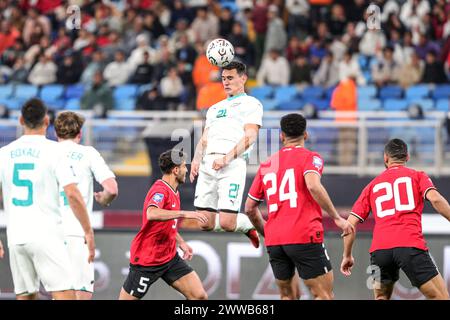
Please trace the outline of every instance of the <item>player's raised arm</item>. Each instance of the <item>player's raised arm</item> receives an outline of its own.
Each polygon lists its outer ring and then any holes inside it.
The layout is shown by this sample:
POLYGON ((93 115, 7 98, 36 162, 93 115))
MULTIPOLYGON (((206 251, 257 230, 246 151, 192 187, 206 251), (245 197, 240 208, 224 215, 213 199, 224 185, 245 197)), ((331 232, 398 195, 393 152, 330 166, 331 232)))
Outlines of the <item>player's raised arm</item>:
POLYGON ((206 149, 207 143, 208 128, 206 128, 203 132, 202 136, 197 145, 195 151, 194 156, 191 163, 190 178, 191 183, 193 182, 198 174, 201 161, 203 157, 204 153, 206 149))
POLYGON ((337 226, 342 229, 343 233, 342 236, 345 236, 349 234, 354 232, 354 227, 347 221, 340 216, 334 206, 326 190, 321 183, 320 179, 320 175, 314 172, 307 172, 304 177, 305 179, 306 185, 311 195, 321 208, 328 213, 328 214, 334 221, 337 226))
POLYGON ((449 221, 450 221, 450 206, 448 202, 437 190, 433 189, 432 189, 427 192, 425 196, 430 202, 435 210, 449 221))
POLYGON ((155 206, 150 206, 147 210, 147 219, 150 221, 166 221, 180 218, 191 219, 196 219, 202 223, 206 223, 208 219, 206 215, 200 212, 190 211, 185 211, 179 210, 181 211, 169 210, 161 209, 155 206))
POLYGON ((105 207, 110 205, 113 200, 118 196, 118 186, 117 182, 115 178, 109 178, 102 182, 101 185, 103 186, 103 190, 94 194, 96 201, 101 205, 105 207))
POLYGON ((354 232, 350 233, 347 235, 343 237, 344 245, 343 254, 343 258, 341 264, 340 270, 344 275, 349 276, 351 275, 351 270, 354 264, 354 259, 352 255, 352 249, 356 236, 356 226, 359 221, 359 219, 352 215, 349 215, 348 219, 347 220, 354 228, 354 232))

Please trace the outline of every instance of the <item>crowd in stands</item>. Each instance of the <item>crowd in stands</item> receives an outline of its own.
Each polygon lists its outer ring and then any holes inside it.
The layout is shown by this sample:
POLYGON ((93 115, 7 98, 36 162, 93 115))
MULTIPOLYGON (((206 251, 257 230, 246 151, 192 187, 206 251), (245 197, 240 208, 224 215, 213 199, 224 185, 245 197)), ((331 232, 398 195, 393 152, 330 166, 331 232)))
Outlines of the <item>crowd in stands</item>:
POLYGON ((236 56, 249 66, 250 76, 256 79, 258 85, 279 86, 293 84, 300 88, 313 85, 326 88, 335 86, 343 80, 352 79, 360 86, 371 84, 381 87, 388 85, 398 85, 405 88, 421 83, 443 84, 450 80, 450 3, 446 0, 375 0, 370 2, 380 7, 380 28, 371 28, 367 19, 378 19, 377 12, 367 13, 369 1, 361 0, 153 0, 0 0, 0 84, 30 84, 40 87, 56 83, 68 86, 80 84, 84 87, 80 107, 87 110, 100 103, 112 108, 119 102, 114 99, 114 89, 127 84, 143 86, 143 90, 136 91, 135 108, 150 110, 156 109, 205 108, 212 99, 197 94, 206 86, 214 87, 219 78, 218 69, 209 64, 205 56, 205 48, 209 40, 219 37, 227 38, 235 47, 236 56), (74 12, 67 9, 72 5, 80 6, 81 28, 67 28, 67 20, 74 12))

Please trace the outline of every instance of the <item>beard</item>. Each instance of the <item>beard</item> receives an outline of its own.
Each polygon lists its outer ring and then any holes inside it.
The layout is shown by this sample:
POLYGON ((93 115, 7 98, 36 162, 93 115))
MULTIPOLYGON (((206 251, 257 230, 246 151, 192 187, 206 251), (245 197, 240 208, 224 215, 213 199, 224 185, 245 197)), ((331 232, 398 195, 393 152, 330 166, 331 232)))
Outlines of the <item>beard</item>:
POLYGON ((177 183, 180 184, 184 184, 186 179, 186 175, 179 175, 181 176, 177 176, 176 179, 177 183))

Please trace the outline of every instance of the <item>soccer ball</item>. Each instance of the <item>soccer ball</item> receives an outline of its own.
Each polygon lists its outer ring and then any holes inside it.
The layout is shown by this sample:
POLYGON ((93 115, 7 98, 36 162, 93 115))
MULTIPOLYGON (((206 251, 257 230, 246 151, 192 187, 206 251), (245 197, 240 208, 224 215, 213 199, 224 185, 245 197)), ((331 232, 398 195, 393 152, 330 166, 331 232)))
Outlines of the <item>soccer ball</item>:
POLYGON ((229 64, 233 59, 235 54, 233 45, 228 41, 224 39, 219 38, 210 42, 208 46, 206 51, 206 55, 208 59, 211 64, 219 67, 223 67, 229 64))

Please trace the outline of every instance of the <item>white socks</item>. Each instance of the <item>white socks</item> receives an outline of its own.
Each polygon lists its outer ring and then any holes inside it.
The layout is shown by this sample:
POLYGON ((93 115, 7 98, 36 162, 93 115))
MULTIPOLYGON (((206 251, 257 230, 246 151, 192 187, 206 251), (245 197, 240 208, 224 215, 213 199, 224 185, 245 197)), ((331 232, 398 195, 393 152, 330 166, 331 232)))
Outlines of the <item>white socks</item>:
MULTIPOLYGON (((236 228, 233 232, 238 232, 246 234, 246 233, 252 229, 254 229, 254 227, 246 214, 240 213, 237 214, 236 224, 236 228)), ((215 219, 215 226, 213 230, 211 231, 218 232, 225 232, 225 231, 220 225, 220 223, 219 214, 216 214, 215 219)))

